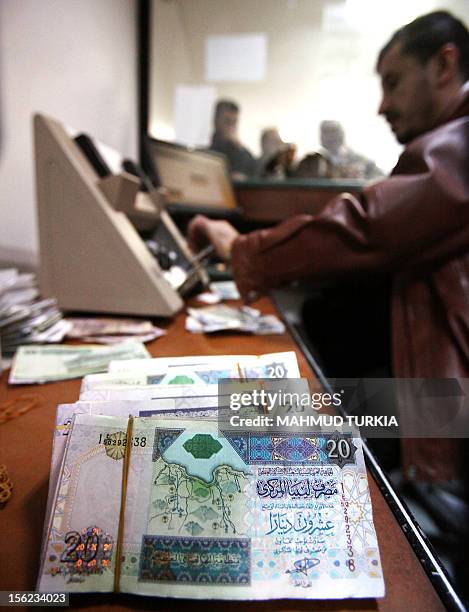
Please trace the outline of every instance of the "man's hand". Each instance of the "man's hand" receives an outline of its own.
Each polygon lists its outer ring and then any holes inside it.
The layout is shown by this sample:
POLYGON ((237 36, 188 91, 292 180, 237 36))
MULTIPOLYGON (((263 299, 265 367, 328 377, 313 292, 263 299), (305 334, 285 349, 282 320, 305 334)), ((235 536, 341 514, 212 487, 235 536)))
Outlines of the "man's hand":
POLYGON ((226 221, 222 220, 212 220, 202 215, 198 215, 189 223, 187 236, 190 247, 196 252, 208 244, 212 244, 216 253, 222 260, 226 261, 230 260, 232 247, 235 240, 239 235, 236 229, 226 221))

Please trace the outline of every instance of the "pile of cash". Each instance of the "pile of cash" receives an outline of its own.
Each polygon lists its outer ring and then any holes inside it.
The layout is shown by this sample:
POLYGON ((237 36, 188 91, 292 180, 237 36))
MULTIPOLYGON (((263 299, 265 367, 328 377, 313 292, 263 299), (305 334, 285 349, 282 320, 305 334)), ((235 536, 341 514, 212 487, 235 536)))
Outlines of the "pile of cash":
POLYGON ((61 342, 71 325, 64 321, 55 299, 39 299, 39 292, 35 275, 31 273, 20 273, 16 268, 0 269, 0 336, 1 354, 8 357, 14 354, 18 346, 23 345, 61 342))
POLYGON ((102 317, 69 317, 65 320, 70 324, 70 328, 67 334, 67 338, 79 339, 84 342, 103 344, 114 344, 129 340, 135 340, 143 343, 155 340, 166 333, 163 329, 155 326, 149 321, 137 319, 102 317))
POLYGON ((224 305, 213 305, 199 308, 188 308, 188 315, 186 319, 186 329, 194 333, 209 333, 223 331, 239 331, 262 335, 267 334, 281 334, 285 332, 285 325, 274 315, 261 315, 259 310, 247 306, 235 307, 224 305))
POLYGON ((108 372, 84 377, 79 402, 59 406, 57 412, 38 590, 50 592, 120 592, 167 597, 246 600, 251 599, 302 598, 313 599, 384 596, 384 585, 360 438, 345 435, 329 437, 315 431, 301 432, 289 431, 273 435, 268 431, 221 431, 217 420, 222 380, 253 378, 299 378, 299 370, 294 352, 255 356, 223 356, 111 361, 108 372))
POLYGON ((222 300, 236 300, 240 299, 240 295, 234 281, 216 281, 210 283, 209 286, 210 291, 216 294, 222 300))

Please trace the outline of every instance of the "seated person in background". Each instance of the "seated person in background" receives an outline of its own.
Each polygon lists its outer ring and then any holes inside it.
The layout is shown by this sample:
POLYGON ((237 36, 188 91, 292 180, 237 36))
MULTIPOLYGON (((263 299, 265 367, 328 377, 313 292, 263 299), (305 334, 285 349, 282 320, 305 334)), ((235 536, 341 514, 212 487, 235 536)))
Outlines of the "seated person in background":
POLYGON ((238 139, 239 106, 235 102, 228 100, 221 100, 216 104, 214 119, 214 131, 209 149, 210 150, 224 154, 227 158, 231 175, 233 179, 243 179, 257 174, 257 162, 248 149, 242 146, 238 139))
POLYGON ((381 178, 385 175, 376 165, 373 161, 357 153, 348 147, 345 142, 345 135, 343 127, 339 121, 325 120, 320 123, 320 139, 322 148, 321 152, 327 156, 342 178, 357 178, 370 179, 381 178))
POLYGON ((262 131, 261 136, 261 149, 262 153, 259 162, 259 167, 258 172, 261 177, 269 177, 283 179, 290 175, 296 150, 296 147, 292 144, 284 142, 281 138, 277 128, 267 128, 262 131))
POLYGON ((306 156, 300 163, 294 175, 301 177, 330 178, 343 178, 374 179, 384 177, 383 173, 373 161, 355 152, 345 144, 345 135, 343 127, 338 121, 325 120, 320 123, 320 135, 321 147, 320 151, 306 156))
MULTIPOLYGON (((406 145, 390 177, 366 187, 358 194, 343 194, 334 198, 318 214, 293 216, 275 227, 240 235, 227 221, 213 221, 201 216, 196 217, 189 227, 189 238, 193 245, 213 244, 218 255, 231 262, 235 280, 244 299, 250 302, 273 288, 298 278, 308 278, 313 283, 389 275, 392 279, 389 326, 392 339, 392 375, 401 378, 465 378, 469 377, 469 91, 469 31, 463 23, 445 11, 438 11, 419 18, 398 30, 380 52, 377 65, 382 87, 382 98, 379 111, 386 119, 399 142, 406 145)), ((436 482, 445 482, 454 478, 460 468, 453 441, 448 439, 430 440, 402 440, 403 457, 406 477, 436 482)), ((342 349, 351 364, 361 346, 350 345, 344 340, 342 349)), ((365 328, 362 341, 368 340, 365 328)))
POLYGON ((299 163, 292 173, 295 178, 323 178, 328 179, 341 178, 340 174, 337 168, 334 166, 329 157, 319 152, 314 152, 306 155, 299 163))

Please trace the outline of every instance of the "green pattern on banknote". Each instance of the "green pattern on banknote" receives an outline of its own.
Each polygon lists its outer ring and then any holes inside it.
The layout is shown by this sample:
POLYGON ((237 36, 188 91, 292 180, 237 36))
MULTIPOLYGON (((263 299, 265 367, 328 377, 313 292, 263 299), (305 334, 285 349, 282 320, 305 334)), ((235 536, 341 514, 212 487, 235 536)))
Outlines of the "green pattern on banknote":
POLYGON ((196 381, 188 376, 184 375, 178 375, 170 380, 169 380, 168 384, 178 384, 176 385, 185 384, 195 384, 196 381))
POLYGON ((196 434, 194 437, 186 441, 183 445, 184 449, 191 454, 197 459, 208 459, 219 452, 223 448, 219 441, 215 439, 209 434, 196 434))

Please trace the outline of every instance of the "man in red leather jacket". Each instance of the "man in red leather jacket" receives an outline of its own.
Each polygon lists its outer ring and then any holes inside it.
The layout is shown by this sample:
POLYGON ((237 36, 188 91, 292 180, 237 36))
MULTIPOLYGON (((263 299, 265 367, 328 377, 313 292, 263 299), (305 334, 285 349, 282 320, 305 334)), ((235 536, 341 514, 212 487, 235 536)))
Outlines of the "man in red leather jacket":
MULTIPOLYGON (((398 141, 406 145, 390 177, 367 187, 359 195, 343 194, 335 198, 318 214, 292 217, 274 228, 241 235, 226 222, 196 216, 189 228, 189 239, 197 246, 211 242, 222 259, 231 259, 234 277, 243 298, 250 301, 269 290, 294 279, 307 278, 316 283, 355 276, 392 274, 391 323, 393 376, 404 378, 469 377, 469 32, 461 22, 446 12, 439 11, 419 18, 397 31, 379 55, 377 66, 382 86, 382 98, 379 111, 387 120, 398 141)), ((456 461, 453 444, 446 440, 434 442, 416 440, 403 446, 407 475, 434 481, 444 481, 453 477, 456 461)))

